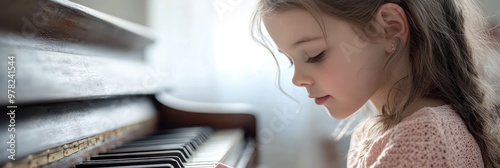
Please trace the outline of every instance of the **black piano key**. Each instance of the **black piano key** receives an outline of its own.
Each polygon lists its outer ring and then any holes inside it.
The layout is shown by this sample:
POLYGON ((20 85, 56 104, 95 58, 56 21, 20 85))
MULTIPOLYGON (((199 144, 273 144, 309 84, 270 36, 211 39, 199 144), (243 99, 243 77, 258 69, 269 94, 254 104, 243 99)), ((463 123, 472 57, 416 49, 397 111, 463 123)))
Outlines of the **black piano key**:
POLYGON ((167 134, 151 135, 142 139, 140 139, 133 142, 135 142, 155 140, 169 139, 178 138, 193 138, 198 144, 202 144, 208 137, 204 137, 199 134, 193 133, 176 133, 172 134, 167 134))
POLYGON ((128 146, 138 146, 155 145, 165 144, 180 143, 189 143, 189 147, 190 145, 192 149, 196 150, 201 144, 197 144, 192 138, 176 138, 172 139, 166 139, 143 141, 135 141, 123 144, 123 146, 127 147, 128 146))
POLYGON ((133 144, 150 143, 155 143, 166 142, 171 140, 175 141, 179 141, 183 139, 184 140, 193 144, 192 146, 197 148, 203 144, 204 142, 205 141, 198 137, 184 138, 179 138, 171 137, 169 138, 163 138, 149 139, 139 140, 131 142, 124 144, 126 146, 135 146, 133 145, 127 145, 129 144, 133 144))
POLYGON ((144 142, 140 142, 128 143, 122 146, 120 146, 120 148, 124 148, 139 147, 151 146, 166 145, 178 144, 182 144, 185 146, 186 146, 187 151, 192 155, 194 153, 195 149, 192 143, 191 142, 181 141, 162 140, 157 140, 159 141, 144 142))
POLYGON ((183 128, 178 128, 172 129, 160 130, 156 131, 153 135, 160 134, 179 133, 177 132, 199 132, 203 134, 205 135, 203 136, 209 136, 213 134, 214 133, 214 129, 210 127, 187 127, 183 128))
POLYGON ((205 140, 201 136, 197 135, 188 135, 190 136, 175 134, 162 134, 164 135, 149 136, 145 138, 136 140, 128 143, 127 144, 141 143, 154 142, 158 142, 172 140, 179 140, 183 139, 193 143, 197 145, 195 146, 201 146, 205 140))
POLYGON ((171 164, 156 164, 152 165, 140 165, 124 166, 117 166, 105 167, 108 168, 176 168, 171 164))
POLYGON ((165 164, 169 164, 173 165, 174 168, 183 168, 182 164, 173 158, 151 158, 149 159, 139 159, 121 160, 123 159, 117 160, 105 160, 91 161, 93 160, 87 161, 83 161, 77 165, 76 164, 76 168, 90 168, 103 167, 132 166, 145 166, 150 165, 165 164))
POLYGON ((155 164, 151 165, 140 165, 124 166, 117 166, 105 167, 108 168, 176 168, 171 164, 155 164))
POLYGON ((145 146, 131 147, 127 147, 121 148, 121 147, 107 151, 106 153, 108 154, 119 153, 141 152, 156 151, 170 151, 174 150, 175 151, 179 151, 183 153, 187 158, 191 158, 191 152, 190 154, 186 148, 186 145, 182 144, 170 144, 168 145, 159 145, 145 146))
POLYGON ((137 158, 156 157, 165 157, 172 156, 179 157, 181 161, 182 162, 186 162, 187 159, 185 155, 181 154, 183 153, 179 151, 152 151, 150 152, 136 152, 126 153, 106 154, 99 154, 91 157, 91 160, 99 160, 114 159, 118 159, 137 158))
POLYGON ((190 128, 183 128, 163 130, 158 131, 152 135, 126 143, 122 146, 91 157, 91 160, 82 162, 77 168, 82 167, 128 167, 132 168, 153 167, 170 167, 166 164, 170 164, 174 167, 182 167, 191 156, 215 131, 209 127, 192 127, 190 128), (165 159, 176 162, 174 163, 165 163, 165 159))
POLYGON ((156 159, 171 158, 173 159, 180 163, 183 163, 181 159, 179 157, 175 156, 162 156, 158 157, 148 157, 132 158, 125 158, 109 159, 93 160, 90 161, 101 162, 118 161, 130 161, 139 160, 156 159))
POLYGON ((174 135, 179 137, 180 136, 184 137, 188 136, 190 137, 195 136, 200 137, 204 139, 206 139, 215 132, 213 132, 213 129, 209 128, 198 128, 194 129, 184 128, 180 128, 178 129, 160 130, 146 138, 160 137, 164 135, 174 135))
POLYGON ((159 157, 149 157, 131 158, 126 158, 110 159, 92 160, 90 160, 97 163, 102 162, 111 162, 128 161, 138 161, 147 160, 162 159, 169 158, 173 159, 183 167, 184 163, 179 157, 175 156, 163 156, 159 157))

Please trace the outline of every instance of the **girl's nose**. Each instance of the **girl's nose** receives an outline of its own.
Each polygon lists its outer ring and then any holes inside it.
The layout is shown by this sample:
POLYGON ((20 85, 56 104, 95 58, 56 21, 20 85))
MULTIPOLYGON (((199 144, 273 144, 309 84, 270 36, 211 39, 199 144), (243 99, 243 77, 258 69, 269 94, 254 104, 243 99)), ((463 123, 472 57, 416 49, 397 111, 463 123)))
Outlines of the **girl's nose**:
POLYGON ((296 69, 294 75, 292 79, 293 84, 300 87, 303 87, 312 85, 313 81, 312 78, 302 73, 296 69))

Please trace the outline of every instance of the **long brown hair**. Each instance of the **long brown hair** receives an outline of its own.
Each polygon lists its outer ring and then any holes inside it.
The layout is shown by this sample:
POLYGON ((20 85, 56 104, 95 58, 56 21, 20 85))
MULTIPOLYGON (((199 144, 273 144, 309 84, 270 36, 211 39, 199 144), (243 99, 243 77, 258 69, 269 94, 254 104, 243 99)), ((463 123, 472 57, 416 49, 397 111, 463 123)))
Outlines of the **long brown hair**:
POLYGON ((409 53, 410 64, 408 76, 400 80, 390 91, 388 97, 388 103, 383 107, 380 115, 376 116, 376 122, 370 126, 369 130, 378 132, 377 136, 392 127, 409 115, 403 113, 408 106, 420 98, 429 98, 442 100, 451 106, 465 123, 469 131, 475 139, 481 150, 484 163, 487 168, 500 167, 500 130, 498 92, 498 83, 493 74, 498 66, 492 56, 499 56, 492 47, 498 43, 488 36, 486 22, 473 0, 260 0, 253 17, 252 35, 256 41, 272 51, 270 41, 264 37, 261 19, 271 12, 295 9, 300 9, 309 11, 323 28, 321 14, 335 16, 357 27, 365 36, 370 33, 375 13, 382 4, 393 3, 402 7, 406 13, 410 27, 409 42, 401 44, 394 56, 387 60, 386 67, 390 66, 404 52, 409 53), (403 87, 407 90, 404 99, 397 101, 389 98, 401 92, 394 88, 403 87))

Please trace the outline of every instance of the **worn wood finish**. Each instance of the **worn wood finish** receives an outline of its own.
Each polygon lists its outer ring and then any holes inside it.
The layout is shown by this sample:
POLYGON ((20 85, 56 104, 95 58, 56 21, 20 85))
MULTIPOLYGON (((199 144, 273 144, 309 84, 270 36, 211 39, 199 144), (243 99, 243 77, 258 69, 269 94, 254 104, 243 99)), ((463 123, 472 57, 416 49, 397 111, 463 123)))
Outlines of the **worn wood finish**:
MULTIPOLYGON (((151 94, 169 87, 160 85, 168 80, 147 64, 144 58, 144 49, 153 42, 149 29, 105 14, 65 0, 5 0, 0 2, 0 63, 0 81, 8 81, 7 63, 9 56, 15 56, 15 104, 19 105, 26 104, 81 100, 101 98, 120 95, 142 95, 151 94)), ((6 96, 0 96, 0 105, 10 104, 7 95, 7 82, 0 82, 0 94, 6 96)))
POLYGON ((153 119, 145 122, 151 122, 151 124, 146 124, 139 130, 133 130, 128 132, 123 135, 97 145, 89 147, 90 148, 86 149, 57 161, 40 167, 45 168, 73 168, 77 164, 84 160, 88 160, 92 156, 120 146, 124 143, 146 136, 156 131, 156 119, 153 119))
POLYGON ((5 30, 27 39, 36 38, 54 41, 60 41, 68 43, 76 43, 84 45, 103 46, 125 50, 143 50, 145 47, 153 42, 151 33, 145 28, 139 25, 131 23, 74 3, 66 0, 3 0, 0 4, 0 17, 1 29, 5 30))
MULTIPOLYGON (((127 59, 119 59, 107 57, 98 57, 90 55, 83 55, 41 50, 29 48, 21 48, 9 46, 0 46, 0 57, 5 64, 0 65, 0 81, 8 81, 6 62, 8 56, 15 56, 15 67, 16 71, 15 75, 15 104, 19 105, 24 104, 68 101, 75 100, 83 100, 108 97, 120 95, 138 95, 151 94, 168 87, 160 85, 167 78, 163 78, 144 62, 127 59)), ((0 85, 1 90, 0 105, 5 105, 9 102, 7 96, 7 82, 1 82, 0 85)))
MULTIPOLYGON (((100 133, 134 124, 150 120, 156 117, 156 110, 152 102, 149 97, 125 97, 102 100, 93 100, 41 105, 35 105, 18 107, 16 111, 16 128, 15 132, 16 140, 16 158, 21 159, 31 154, 36 154, 45 150, 63 145, 67 143, 83 139, 100 133)), ((5 129, 1 129, 0 139, 7 140, 10 133, 5 129)), ((0 152, 0 165, 7 161, 7 152, 0 152)), ((0 148, 4 150, 8 148, 7 143, 0 143, 0 148)), ((1 120, 0 125, 8 125, 9 120, 1 120)))

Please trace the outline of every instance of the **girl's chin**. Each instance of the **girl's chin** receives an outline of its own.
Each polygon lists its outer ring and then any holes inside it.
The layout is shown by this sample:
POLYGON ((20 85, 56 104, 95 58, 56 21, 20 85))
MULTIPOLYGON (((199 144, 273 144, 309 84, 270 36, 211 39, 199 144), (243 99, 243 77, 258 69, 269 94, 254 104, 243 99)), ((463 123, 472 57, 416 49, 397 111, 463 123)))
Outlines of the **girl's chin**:
POLYGON ((353 114, 354 113, 348 112, 335 110, 335 108, 326 106, 324 106, 328 112, 331 117, 338 120, 342 120, 347 118, 353 114))

